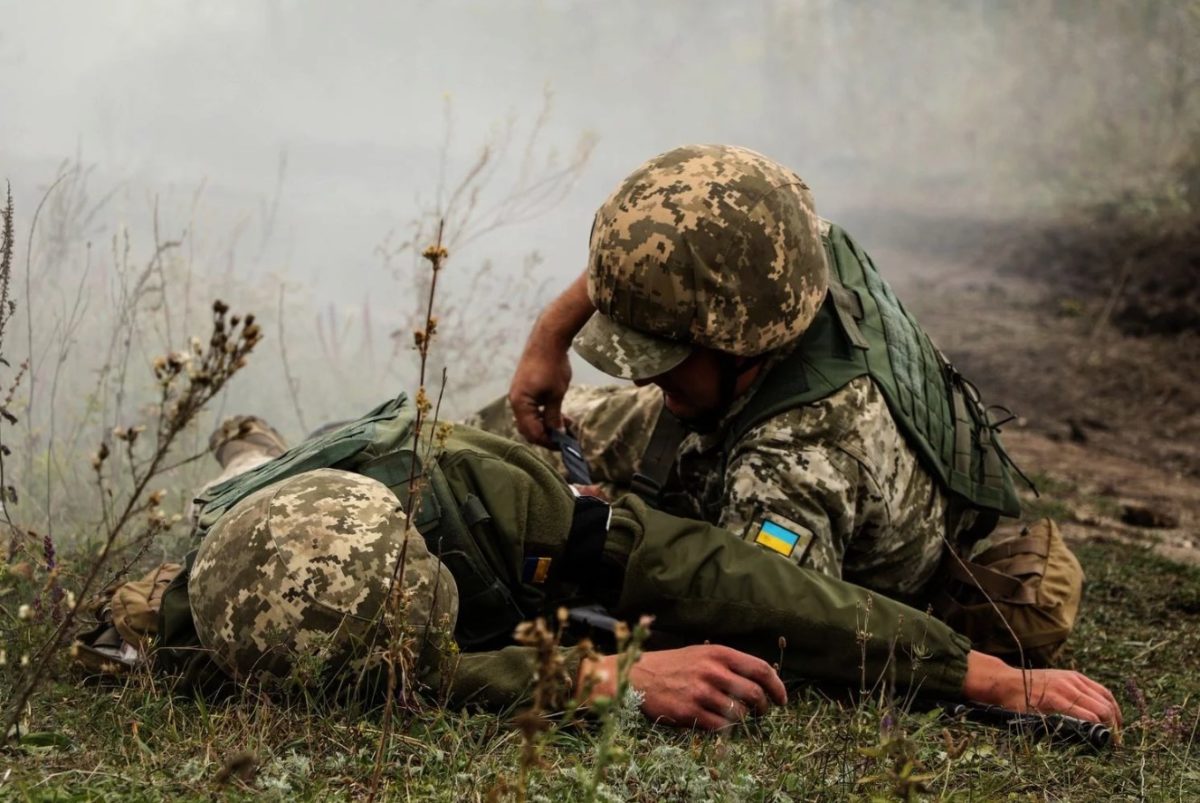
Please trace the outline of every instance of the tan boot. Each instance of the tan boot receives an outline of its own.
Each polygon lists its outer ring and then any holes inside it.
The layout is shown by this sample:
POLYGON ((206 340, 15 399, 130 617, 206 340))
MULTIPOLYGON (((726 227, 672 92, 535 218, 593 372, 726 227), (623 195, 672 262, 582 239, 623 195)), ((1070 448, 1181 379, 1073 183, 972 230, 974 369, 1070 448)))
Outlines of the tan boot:
POLYGON ((235 458, 247 453, 256 453, 269 458, 278 457, 287 450, 287 444, 279 433, 262 419, 255 416, 236 416, 225 419, 214 431, 210 437, 209 448, 223 468, 228 467, 235 458))

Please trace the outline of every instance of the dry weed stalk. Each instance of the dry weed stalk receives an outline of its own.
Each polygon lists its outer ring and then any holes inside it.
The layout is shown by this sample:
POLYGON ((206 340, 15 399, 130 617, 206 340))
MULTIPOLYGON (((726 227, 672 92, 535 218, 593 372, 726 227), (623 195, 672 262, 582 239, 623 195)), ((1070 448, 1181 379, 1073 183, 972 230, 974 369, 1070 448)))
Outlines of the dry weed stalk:
POLYGON ((102 441, 91 461, 101 502, 100 547, 64 617, 36 651, 24 678, 20 681, 6 717, 6 734, 17 735, 21 715, 47 670, 51 658, 66 639, 116 544, 130 529, 137 528, 132 544, 145 544, 169 528, 173 522, 162 509, 163 491, 148 491, 152 482, 187 460, 168 465, 167 460, 179 435, 192 423, 200 411, 246 363, 248 356, 262 336, 253 316, 229 316, 229 307, 219 300, 213 304, 213 331, 206 349, 199 339, 194 337, 189 350, 173 352, 155 359, 152 369, 159 386, 158 412, 150 455, 140 458, 136 449, 145 427, 118 427, 102 441), (114 492, 107 468, 115 464, 114 448, 121 450, 132 487, 122 496, 114 492))
MULTIPOLYGON (((538 114, 524 136, 518 136, 517 119, 510 117, 484 140, 473 161, 457 179, 447 175, 453 141, 452 117, 447 106, 438 184, 432 204, 422 207, 400 243, 394 240, 395 230, 375 249, 384 269, 403 284, 413 304, 391 332, 393 346, 383 370, 396 375, 396 362, 407 349, 412 331, 424 327, 431 275, 421 249, 436 236, 461 261, 464 248, 499 230, 535 219, 554 209, 577 184, 596 144, 590 134, 581 136, 573 151, 563 159, 543 141, 553 107, 551 93, 547 90, 538 114), (406 254, 412 258, 407 268, 401 258, 406 254)), ((446 391, 458 405, 484 402, 484 398, 468 396, 486 382, 503 379, 505 360, 497 358, 496 345, 510 342, 511 317, 531 315, 545 299, 547 284, 536 275, 542 257, 535 250, 524 255, 520 269, 498 269, 485 260, 459 288, 449 287, 449 303, 444 303, 443 334, 436 360, 429 365, 434 372, 451 363, 456 370, 446 391)))
POLYGON ((282 281, 279 288, 277 321, 278 339, 280 350, 280 357, 290 399, 299 424, 303 432, 310 432, 299 398, 300 381, 293 374, 287 350, 287 338, 284 328, 284 323, 286 316, 284 300, 285 301, 286 286, 282 281))
POLYGON ((625 622, 618 622, 615 633, 618 656, 614 698, 610 700, 597 700, 594 706, 601 722, 601 732, 597 742, 594 770, 586 789, 586 800, 591 801, 597 800, 607 767, 622 756, 622 749, 616 743, 623 707, 629 704, 631 695, 641 696, 630 684, 630 675, 633 667, 641 657, 644 645, 649 636, 653 617, 643 616, 631 631, 625 622))
POLYGON ((11 273, 15 239, 14 228, 14 210, 11 185, 6 183, 6 204, 0 212, 0 345, 2 345, 5 329, 15 310, 15 303, 10 297, 11 273))
MULTIPOLYGON (((544 767, 539 748, 542 734, 551 729, 551 721, 548 716, 564 709, 574 685, 573 679, 566 674, 564 657, 560 648, 561 638, 568 622, 568 610, 560 607, 557 612, 558 628, 551 630, 544 618, 520 623, 514 633, 514 640, 521 645, 532 647, 536 650, 535 672, 533 680, 533 692, 530 706, 516 715, 514 721, 522 740, 517 787, 517 800, 525 801, 530 771, 544 767)), ((590 642, 581 647, 590 653, 590 642)))
MULTIPOLYGON (((436 241, 422 252, 422 256, 428 262, 431 275, 426 303, 424 326, 414 331, 414 343, 420 358, 419 384, 416 397, 412 449, 413 459, 407 487, 408 506, 403 544, 393 572, 382 624, 386 642, 382 655, 386 670, 386 694, 379 739, 368 799, 373 801, 379 793, 384 761, 394 725, 397 692, 403 695, 405 705, 416 704, 409 677, 420 647, 407 624, 408 601, 404 592, 403 578, 409 539, 423 537, 415 531, 414 522, 419 511, 421 489, 426 480, 419 458, 422 434, 428 423, 432 428, 437 426, 437 410, 429 400, 426 384, 426 373, 430 348, 437 329, 437 319, 433 312, 439 276, 449 253, 443 243, 444 225, 443 221, 438 224, 436 241), (431 411, 434 415, 432 421, 427 421, 431 411)), ((427 453, 428 458, 436 442, 444 442, 447 432, 439 428, 434 438, 430 438, 427 453)), ((446 377, 443 371, 443 390, 446 377)))
MULTIPOLYGON (((16 308, 16 304, 10 297, 11 272, 14 249, 14 210, 11 185, 7 185, 5 206, 0 211, 0 365, 11 368, 3 352, 3 339, 6 328, 16 308)), ((4 458, 10 455, 10 451, 0 438, 0 507, 10 528, 15 529, 8 512, 8 504, 16 501, 16 491, 7 481, 4 468, 4 458)), ((22 363, 9 388, 0 410, 0 428, 4 423, 17 424, 17 418, 11 411, 13 396, 28 367, 28 361, 22 363)))

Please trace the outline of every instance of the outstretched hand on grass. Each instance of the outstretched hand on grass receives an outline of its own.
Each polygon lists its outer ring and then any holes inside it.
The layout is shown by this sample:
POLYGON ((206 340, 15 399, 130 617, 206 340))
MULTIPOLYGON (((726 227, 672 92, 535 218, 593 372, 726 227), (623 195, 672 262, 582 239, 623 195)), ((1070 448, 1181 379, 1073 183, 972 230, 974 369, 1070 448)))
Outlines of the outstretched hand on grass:
MULTIPOLYGON (((783 705, 788 701, 785 687, 773 667, 757 657, 721 645, 695 645, 676 649, 645 652, 630 670, 629 684, 642 694, 641 712, 651 721, 681 726, 715 730, 729 727, 750 715, 766 713, 772 705, 783 705)), ((591 699, 614 696, 616 688, 617 655, 602 657, 585 665, 580 672, 580 689, 591 685, 591 699)))
POLYGON ((1122 721, 1120 707, 1112 693, 1102 685, 1076 671, 1051 669, 1024 670, 1008 665, 998 658, 973 650, 968 655, 963 690, 964 698, 973 702, 990 704, 1023 713, 1061 714, 1118 727, 1122 721))
MULTIPOLYGON (((729 727, 750 715, 766 713, 772 706, 787 703, 786 689, 773 666, 756 657, 721 645, 697 645, 677 649, 645 652, 630 670, 629 684, 643 695, 641 710, 650 721, 713 730, 729 727)), ((1061 714, 1118 727, 1122 724, 1121 708, 1109 689, 1076 671, 1052 669, 1021 670, 985 653, 972 651, 968 656, 962 696, 968 701, 995 705, 1021 713, 1061 714)), ((589 700, 616 695, 617 655, 590 660, 581 667, 577 688, 589 691, 589 700)))

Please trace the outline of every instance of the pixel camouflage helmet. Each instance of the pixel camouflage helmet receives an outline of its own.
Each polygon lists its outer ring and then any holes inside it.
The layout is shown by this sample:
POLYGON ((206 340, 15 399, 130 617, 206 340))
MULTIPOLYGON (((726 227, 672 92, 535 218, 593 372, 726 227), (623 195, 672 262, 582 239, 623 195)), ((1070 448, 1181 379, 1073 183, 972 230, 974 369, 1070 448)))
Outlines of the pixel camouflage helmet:
POLYGON ((395 495, 384 485, 365 476, 332 469, 318 469, 269 485, 238 502, 214 524, 197 552, 187 588, 197 635, 219 666, 234 679, 267 681, 286 676, 298 655, 324 657, 335 670, 346 665, 367 669, 380 651, 373 648, 398 561, 404 560, 398 578, 406 633, 417 635, 418 652, 426 653, 426 631, 435 627, 453 633, 458 607, 458 592, 452 576, 440 561, 429 553, 420 534, 406 527, 407 520, 395 495))
POLYGON ((682 362, 697 344, 738 356, 756 356, 793 342, 811 323, 828 290, 827 266, 810 190, 796 173, 753 151, 728 145, 688 145, 658 155, 634 171, 597 211, 592 229, 588 267, 588 293, 597 311, 577 336, 574 347, 583 358, 609 375, 630 379, 646 379, 664 373, 682 362))

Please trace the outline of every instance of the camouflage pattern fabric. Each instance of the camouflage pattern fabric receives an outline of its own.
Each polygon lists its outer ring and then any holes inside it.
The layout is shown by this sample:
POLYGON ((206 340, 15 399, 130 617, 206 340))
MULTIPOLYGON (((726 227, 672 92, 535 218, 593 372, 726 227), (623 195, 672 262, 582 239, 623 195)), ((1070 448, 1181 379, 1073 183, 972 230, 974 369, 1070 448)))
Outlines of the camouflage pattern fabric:
MULTIPOLYGON (((569 387, 562 407, 573 433, 578 437, 596 485, 610 499, 629 490, 629 485, 648 442, 662 403, 661 391, 652 385, 643 387, 587 386, 569 387)), ((464 425, 477 428, 522 444, 564 477, 566 472, 558 451, 527 444, 519 433, 507 398, 500 397, 463 421, 464 425)))
POLYGON ((827 268, 811 194, 802 179, 789 169, 753 151, 725 145, 690 145, 656 156, 634 171, 598 210, 592 230, 588 268, 588 293, 597 310, 574 341, 577 352, 600 370, 619 378, 636 379, 660 375, 684 360, 692 343, 743 356, 763 354, 795 340, 813 319, 828 290, 827 268))
MULTIPOLYGON (((676 471, 664 492, 665 509, 673 514, 706 521, 753 541, 764 518, 782 522, 803 541, 789 557, 795 562, 897 597, 920 593, 933 576, 944 553, 947 497, 923 468, 896 425, 876 384, 864 376, 818 403, 790 410, 751 429, 726 457, 722 452, 724 432, 689 435, 680 448, 676 471)), ((561 410, 574 424, 594 479, 614 496, 628 490, 663 402, 657 387, 578 387, 569 388, 561 410)), ((511 416, 501 399, 477 415, 471 423, 517 439, 511 416)))
POLYGON ((457 589, 449 572, 428 551, 416 530, 409 531, 395 495, 383 484, 363 476, 326 468, 301 474, 259 490, 237 504, 215 524, 198 551, 187 586, 197 635, 221 668, 235 679, 265 682, 287 676, 299 658, 323 660, 328 669, 369 667, 382 649, 380 619, 397 564, 402 560, 398 584, 404 637, 413 636, 414 655, 426 653, 424 641, 430 629, 453 632, 458 606, 457 589))
POLYGON ((686 446, 680 458, 682 487, 704 489, 695 501, 701 510, 714 511, 719 525, 752 540, 764 520, 777 521, 800 535, 800 542, 790 557, 799 563, 893 596, 909 597, 920 593, 936 571, 944 554, 947 498, 931 475, 922 468, 898 428, 877 385, 863 376, 822 401, 787 411, 750 430, 729 455, 724 477, 718 477, 720 443, 704 438, 686 446))

